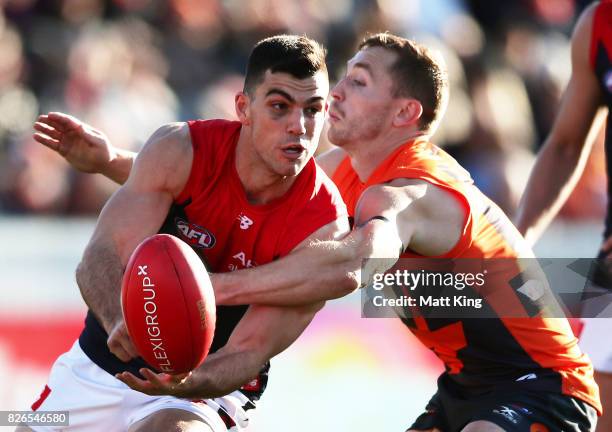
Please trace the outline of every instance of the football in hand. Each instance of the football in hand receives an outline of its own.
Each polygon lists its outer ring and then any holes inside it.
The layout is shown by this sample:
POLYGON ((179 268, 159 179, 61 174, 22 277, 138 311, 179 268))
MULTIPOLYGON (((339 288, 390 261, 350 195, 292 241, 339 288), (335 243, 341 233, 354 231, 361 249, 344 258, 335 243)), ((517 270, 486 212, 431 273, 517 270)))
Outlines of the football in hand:
POLYGON ((158 234, 144 240, 133 252, 123 275, 121 302, 124 319, 131 339, 143 359, 155 370, 170 374, 179 374, 191 371, 200 365, 208 354, 214 336, 216 313, 214 293, 206 268, 198 256, 186 243, 170 235, 158 234))

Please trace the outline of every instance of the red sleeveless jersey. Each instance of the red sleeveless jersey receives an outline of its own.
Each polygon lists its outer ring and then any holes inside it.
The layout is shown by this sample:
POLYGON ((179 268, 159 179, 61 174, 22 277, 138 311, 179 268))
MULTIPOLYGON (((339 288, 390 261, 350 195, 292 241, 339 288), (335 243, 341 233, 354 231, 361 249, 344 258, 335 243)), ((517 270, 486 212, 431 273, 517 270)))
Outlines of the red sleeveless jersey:
MULTIPOLYGON (((581 351, 566 318, 506 318, 502 316, 490 319, 430 318, 416 316, 403 321, 423 344, 434 351, 444 363, 449 377, 457 383, 471 389, 487 389, 502 383, 513 382, 533 372, 536 379, 520 381, 521 388, 562 393, 584 400, 601 412, 598 388, 593 379, 593 370, 589 360, 581 351)), ((424 180, 446 190, 454 195, 464 208, 465 216, 462 235, 456 245, 440 258, 513 258, 534 256, 523 238, 501 210, 474 186, 470 175, 447 153, 427 141, 415 140, 401 146, 379 165, 366 182, 362 183, 351 165, 349 158, 345 158, 332 177, 348 207, 349 216, 353 216, 361 193, 370 186, 388 182, 398 178, 407 178, 424 180)), ((522 307, 512 287, 495 284, 495 290, 506 290, 502 298, 505 303, 512 302, 517 309, 522 307)), ((494 312, 507 308, 507 304, 496 304, 496 299, 485 298, 494 312)), ((407 251, 401 258, 424 258, 415 252, 407 251)))
MULTIPOLYGON (((335 185, 312 160, 308 162, 291 187, 283 196, 265 205, 250 205, 235 168, 235 152, 241 124, 237 122, 219 120, 201 121, 189 121, 193 152, 193 162, 187 184, 171 207, 164 223, 159 232, 177 236, 191 245, 205 263, 209 271, 222 272, 264 264, 289 253, 298 244, 320 228, 340 217, 346 217, 346 209, 335 185)), ((112 375, 128 370, 139 377, 139 368, 148 367, 140 357, 125 364, 110 352, 106 343, 108 336, 92 313, 88 311, 85 327, 79 339, 80 345, 92 361, 112 375)), ((218 306, 215 335, 210 351, 214 352, 225 345, 235 327, 248 309, 248 305, 234 306, 218 306)), ((253 401, 257 400, 266 388, 269 363, 264 366, 256 380, 241 389, 253 401)))
POLYGON ((286 194, 264 205, 254 205, 249 203, 235 167, 235 152, 241 123, 222 120, 189 121, 194 154, 191 173, 185 188, 174 202, 182 211, 183 215, 175 215, 174 224, 179 236, 193 247, 205 261, 210 271, 223 272, 264 264, 287 254, 298 244, 320 228, 346 214, 346 209, 335 186, 313 160, 309 161, 286 194))

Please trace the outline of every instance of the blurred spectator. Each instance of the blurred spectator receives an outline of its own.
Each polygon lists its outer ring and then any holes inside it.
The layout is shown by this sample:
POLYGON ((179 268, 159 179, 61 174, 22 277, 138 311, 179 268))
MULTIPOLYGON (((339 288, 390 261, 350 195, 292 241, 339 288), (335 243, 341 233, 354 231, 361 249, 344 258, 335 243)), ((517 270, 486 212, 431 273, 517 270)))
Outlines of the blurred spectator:
MULTIPOLYGON (((568 36, 574 20, 589 1, 585 0, 542 1, 528 0, 500 4, 484 0, 418 0, 407 2, 384 0, 248 0, 53 0, 6 0, 0 3, 0 49, 4 56, 0 68, 0 210, 16 212, 75 213, 95 214, 116 187, 98 176, 81 175, 70 170, 50 152, 35 145, 29 137, 36 114, 53 110, 70 112, 104 131, 116 145, 137 150, 160 123, 199 117, 233 117, 233 94, 239 89, 249 47, 263 37, 280 32, 305 33, 325 43, 329 50, 328 63, 332 81, 343 74, 348 57, 365 32, 386 30, 419 40, 439 51, 445 59, 451 76, 451 96, 445 121, 435 138, 471 170, 477 184, 512 214, 537 148, 549 129, 569 73, 568 36)), ((587 170, 579 206, 568 204, 567 217, 592 217, 600 212, 605 185, 600 177, 602 157, 594 152, 592 169, 587 170)), ((322 138, 320 151, 329 145, 322 138)))

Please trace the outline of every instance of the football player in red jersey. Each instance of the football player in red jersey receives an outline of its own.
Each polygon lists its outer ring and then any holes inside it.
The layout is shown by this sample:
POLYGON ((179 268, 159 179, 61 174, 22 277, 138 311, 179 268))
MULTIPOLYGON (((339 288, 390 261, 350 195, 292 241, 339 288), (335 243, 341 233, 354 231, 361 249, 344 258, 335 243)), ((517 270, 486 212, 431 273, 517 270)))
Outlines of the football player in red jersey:
MULTIPOLYGON (((500 209, 474 187, 468 174, 448 155, 428 141, 443 115, 447 94, 446 73, 435 58, 422 46, 390 34, 379 34, 366 39, 348 64, 347 73, 331 92, 329 139, 340 147, 320 157, 320 164, 337 184, 357 227, 342 240, 314 243, 270 264, 253 269, 212 275, 218 302, 225 304, 252 304, 297 305, 341 296, 359 286, 361 259, 374 257, 393 258, 403 257, 496 258, 534 257, 531 250, 500 209)), ((469 319, 440 320, 418 317, 403 320, 410 330, 445 362, 447 370, 438 381, 439 390, 410 429, 416 431, 529 431, 537 427, 552 430, 592 430, 600 405, 590 363, 578 347, 566 319, 510 318, 500 316, 486 321, 469 319)), ((147 391, 146 383, 133 380, 131 386, 147 391)), ((117 159, 127 166, 126 155, 117 159)))
MULTIPOLYGON (((601 1, 593 4, 583 12, 574 30, 571 53, 572 73, 553 127, 538 157, 519 207, 516 224, 529 242, 534 243, 561 208, 573 190, 583 171, 594 140, 607 118, 605 147, 608 179, 608 208, 603 242, 598 258, 612 262, 612 184, 612 121, 609 114, 612 100, 612 1, 601 1)), ((598 423, 598 431, 612 431, 612 348, 612 344, 602 342, 608 339, 612 326, 612 318, 586 319, 580 336, 583 349, 587 352, 593 361, 596 379, 599 384, 604 412, 598 423)), ((612 264, 608 264, 608 277, 602 276, 607 289, 612 287, 612 264)))
POLYGON ((248 423, 248 413, 265 388, 270 358, 285 349, 299 336, 323 303, 313 302, 299 306, 242 305, 218 308, 215 339, 206 363, 185 378, 153 373, 138 356, 127 334, 119 303, 122 272, 133 250, 143 239, 157 232, 170 233, 188 242, 212 271, 219 272, 265 264, 309 242, 334 239, 349 231, 346 209, 336 188, 312 160, 324 122, 326 100, 329 90, 324 47, 303 36, 278 35, 258 42, 249 58, 244 88, 234 99, 239 121, 201 120, 165 125, 155 132, 126 171, 110 160, 122 155, 109 147, 103 135, 73 118, 58 113, 40 117, 35 139, 56 149, 80 169, 92 171, 92 160, 107 159, 110 177, 124 184, 106 203, 76 274, 80 291, 89 308, 84 331, 71 350, 59 358, 53 366, 44 398, 35 404, 39 410, 66 410, 70 412, 70 430, 199 431, 242 430, 248 423), (131 389, 121 381, 145 383, 148 395, 131 389), (301 223, 279 228, 285 220, 293 218, 301 223), (206 241, 193 241, 191 230, 206 241))

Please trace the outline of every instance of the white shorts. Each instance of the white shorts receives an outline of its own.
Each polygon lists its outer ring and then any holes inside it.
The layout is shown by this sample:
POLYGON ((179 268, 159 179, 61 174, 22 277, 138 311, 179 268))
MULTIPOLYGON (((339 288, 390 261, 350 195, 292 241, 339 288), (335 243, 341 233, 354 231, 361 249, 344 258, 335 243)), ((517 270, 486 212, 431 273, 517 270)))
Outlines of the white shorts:
POLYGON ((588 318, 582 320, 584 326, 580 334, 579 342, 581 348, 590 358, 593 364, 595 370, 601 372, 612 373, 612 343, 610 343, 610 336, 612 333, 612 318, 588 318))
POLYGON ((29 426, 35 431, 53 431, 58 430, 95 432, 126 431, 131 425, 157 411, 170 408, 186 410, 197 415, 216 432, 229 430, 218 413, 220 409, 229 415, 236 424, 230 431, 240 431, 248 425, 248 415, 242 407, 248 400, 245 395, 237 391, 224 397, 200 402, 194 402, 169 396, 150 396, 132 389, 93 363, 82 350, 77 340, 70 350, 58 357, 51 370, 48 382, 50 391, 36 411, 69 411, 69 427, 41 427, 29 426))

